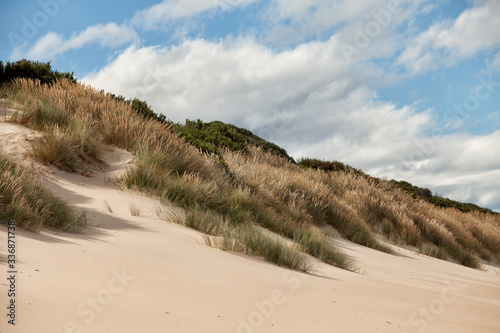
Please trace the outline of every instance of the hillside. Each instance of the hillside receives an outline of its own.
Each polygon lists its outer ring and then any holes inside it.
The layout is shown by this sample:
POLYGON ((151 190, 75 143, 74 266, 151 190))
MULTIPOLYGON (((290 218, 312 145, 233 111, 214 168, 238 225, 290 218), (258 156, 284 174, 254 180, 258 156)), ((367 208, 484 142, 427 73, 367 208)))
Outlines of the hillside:
MULTIPOLYGON (((19 289, 20 331, 50 332, 87 330, 98 332, 176 331, 180 332, 263 331, 270 332, 315 331, 371 331, 397 332, 421 329, 436 332, 498 331, 498 281, 500 254, 500 215, 439 207, 418 198, 390 182, 375 178, 342 163, 304 159, 295 164, 285 151, 254 136, 251 132, 218 122, 187 121, 186 125, 172 124, 153 113, 146 102, 121 98, 72 81, 63 74, 49 71, 46 83, 24 77, 1 84, 0 159, 0 236, 6 239, 8 222, 16 221, 19 250, 19 289), (419 310, 423 308, 432 312, 431 320, 419 310), (92 307, 91 300, 97 300, 99 308, 92 307)), ((0 245, 0 264, 7 263, 8 248, 0 245)), ((0 293, 7 294, 7 285, 0 283, 0 293)))
MULTIPOLYGON (((205 153, 218 155, 220 162, 224 165, 222 153, 225 149, 235 152, 247 152, 248 145, 258 147, 295 163, 294 159, 288 155, 285 149, 260 137, 245 129, 218 121, 206 123, 199 119, 195 121, 187 119, 185 124, 170 122, 164 114, 157 114, 147 102, 136 98, 127 100, 124 96, 117 96, 111 93, 104 93, 116 101, 128 104, 139 114, 149 119, 155 120, 161 123, 170 125, 170 129, 176 133, 182 138, 205 153)), ((72 73, 62 73, 51 68, 50 62, 46 63, 22 59, 17 62, 4 64, 0 60, 0 84, 10 81, 15 78, 39 79, 43 83, 52 83, 60 79, 66 79, 73 83, 77 82, 72 73)), ((455 208, 463 212, 470 212, 475 211, 495 214, 492 210, 469 203, 463 203, 433 194, 429 189, 416 186, 405 181, 398 181, 392 180, 391 183, 417 198, 421 199, 442 208, 455 208)), ((376 181, 381 179, 367 175, 360 170, 336 161, 327 161, 305 157, 297 163, 302 167, 322 170, 328 172, 353 172, 376 181)))
MULTIPOLYGON (((102 165, 102 145, 113 144, 134 154, 135 168, 131 168, 120 180, 124 185, 183 207, 188 212, 184 224, 216 237, 218 247, 261 255, 271 262, 308 271, 304 254, 312 255, 327 263, 346 268, 351 267, 349 259, 331 245, 316 226, 330 225, 348 240, 385 252, 392 252, 380 239, 414 247, 423 253, 443 259, 450 259, 467 266, 478 267, 478 259, 499 261, 500 232, 498 216, 476 212, 464 213, 454 208, 440 209, 399 189, 393 183, 374 178, 341 163, 304 159, 297 166, 284 150, 254 135, 249 131, 218 122, 187 121, 185 125, 173 124, 159 118, 144 101, 126 99, 74 83, 72 75, 52 71, 49 64, 28 62, 35 70, 23 72, 34 73, 43 72, 46 83, 25 79, 16 79, 1 86, 0 95, 9 105, 21 108, 22 112, 14 113, 10 120, 45 133, 42 138, 32 142, 31 154, 41 162, 67 171, 90 174, 102 165), (294 250, 261 232, 259 228, 265 228, 297 244, 294 250)), ((20 65, 9 64, 9 68, 26 67, 24 60, 20 65)))
MULTIPOLYGON (((108 167, 88 177, 48 167, 43 177, 44 185, 73 205, 88 212, 88 225, 76 234, 43 228, 38 234, 17 229, 16 239, 18 250, 18 294, 16 300, 17 321, 15 327, 7 327, 5 320, 0 322, 0 331, 49 333, 58 332, 134 333, 139 332, 284 332, 367 332, 376 331, 394 333, 419 331, 468 333, 472 331, 497 333, 499 325, 498 316, 499 268, 484 264, 481 271, 424 256, 407 249, 391 246, 396 256, 349 242, 331 232, 333 243, 355 262, 358 273, 336 268, 309 257, 314 272, 308 274, 272 265, 254 256, 240 255, 206 246, 204 234, 172 222, 183 211, 136 192, 121 189, 109 180, 119 176, 128 168, 133 157, 130 153, 107 145, 102 156, 108 167), (445 311, 434 307, 444 305, 445 311)), ((0 146, 6 134, 16 134, 16 139, 9 138, 10 157, 18 156, 13 148, 28 148, 30 144, 19 135, 26 129, 0 119, 0 146)), ((4 243, 0 243, 0 268, 6 268, 8 251, 4 243)), ((7 239, 7 228, 0 224, 0 239, 7 239)), ((0 295, 8 295, 8 286, 0 282, 0 295)), ((6 306, 7 296, 0 301, 6 306)))

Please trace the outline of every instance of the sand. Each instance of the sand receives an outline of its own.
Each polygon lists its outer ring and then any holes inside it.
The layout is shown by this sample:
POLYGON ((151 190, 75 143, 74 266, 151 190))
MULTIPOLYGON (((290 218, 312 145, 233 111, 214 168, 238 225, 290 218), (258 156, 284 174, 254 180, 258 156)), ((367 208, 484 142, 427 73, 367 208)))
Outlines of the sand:
MULTIPOLYGON (((31 162, 45 184, 76 206, 87 210, 91 222, 88 227, 76 234, 45 230, 36 234, 16 229, 17 272, 16 277, 16 312, 15 327, 7 323, 9 284, 7 270, 7 228, 0 225, 0 299, 1 309, 0 332, 325 332, 500 332, 500 268, 486 264, 481 271, 418 254, 410 250, 392 246, 400 255, 394 256, 369 249, 337 237, 334 242, 357 262, 358 272, 350 272, 326 265, 311 258, 315 266, 314 274, 306 274, 279 267, 257 258, 224 251, 204 245, 203 234, 167 220, 170 215, 183 213, 179 208, 161 206, 157 200, 138 193, 118 188, 111 180, 131 165, 131 154, 109 146, 105 156, 110 167, 89 177, 63 172, 31 162), (140 208, 140 216, 132 216, 130 207, 140 208), (157 216, 160 206, 164 219, 157 216)), ((3 122, 3 117, 0 121, 0 144, 3 152, 27 162, 26 148, 29 143, 19 134, 27 130, 18 125, 3 122)))

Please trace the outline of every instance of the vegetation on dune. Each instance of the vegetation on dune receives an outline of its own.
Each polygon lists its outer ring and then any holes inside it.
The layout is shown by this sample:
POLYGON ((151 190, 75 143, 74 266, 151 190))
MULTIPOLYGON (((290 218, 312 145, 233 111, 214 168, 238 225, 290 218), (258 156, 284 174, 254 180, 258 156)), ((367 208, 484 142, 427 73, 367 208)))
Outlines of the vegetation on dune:
POLYGON ((310 158, 303 158, 299 161, 298 165, 306 169, 311 168, 317 170, 322 170, 326 172, 352 172, 356 174, 369 177, 361 171, 343 163, 338 161, 327 161, 318 159, 310 158))
MULTIPOLYGON (((231 201, 234 189, 226 172, 218 166, 216 158, 204 154, 169 130, 168 125, 140 115, 127 102, 121 102, 94 89, 64 80, 48 85, 25 79, 17 79, 9 84, 2 86, 1 94, 7 101, 14 103, 24 111, 14 114, 11 120, 36 128, 45 132, 44 138, 34 143, 34 151, 42 150, 45 154, 33 154, 41 160, 44 155, 55 156, 63 169, 72 170, 76 159, 80 162, 86 162, 83 158, 71 151, 85 151, 82 144, 73 142, 73 129, 76 123, 94 132, 92 138, 99 138, 101 143, 110 144, 136 152, 136 167, 130 169, 124 181, 129 185, 158 196, 163 200, 173 201, 186 208, 188 212, 200 209, 221 215, 224 219, 231 222, 227 231, 220 235, 230 243, 241 244, 234 249, 262 256, 275 263, 296 269, 309 270, 304 255, 300 250, 292 248, 283 241, 266 234, 255 228, 255 224, 248 211, 241 209, 231 201), (38 117, 40 104, 47 112, 38 117)), ((326 258, 343 257, 341 253, 325 244, 325 249, 321 254, 326 258), (333 253, 329 256, 325 255, 329 248, 333 253)), ((347 258, 337 265, 347 268, 347 258)))
POLYGON ((132 109, 136 111, 140 115, 144 116, 144 117, 158 121, 161 123, 167 123, 166 116, 162 114, 158 115, 152 110, 150 105, 148 105, 146 101, 143 101, 137 98, 131 99, 127 99, 121 95, 117 96, 111 93, 105 93, 104 91, 100 91, 110 97, 119 102, 123 102, 130 105, 132 109))
MULTIPOLYGON (((256 225, 247 221, 240 221, 237 223, 228 216, 224 216, 213 210, 194 209, 187 212, 186 217, 182 219, 177 218, 176 221, 207 234, 205 238, 208 245, 218 247, 225 250, 235 251, 260 256, 273 263, 290 268, 307 272, 312 269, 306 257, 300 250, 300 248, 287 245, 283 240, 265 233, 263 229, 259 229, 256 225)), ((341 268, 351 268, 346 265, 341 268)))
POLYGON ((62 79, 66 79, 74 83, 77 82, 72 73, 55 71, 51 67, 50 62, 45 63, 23 59, 12 63, 6 61, 5 66, 1 60, 0 63, 0 84, 10 81, 15 78, 23 78, 36 79, 43 83, 53 83, 57 80, 62 79))
POLYGON ((256 195, 279 212, 283 214, 295 216, 299 223, 307 222, 319 225, 327 223, 332 225, 346 238, 360 244, 389 252, 389 250, 377 242, 373 237, 367 224, 357 216, 356 212, 349 208, 342 199, 340 193, 333 193, 343 184, 338 184, 335 178, 328 177, 325 173, 314 171, 304 170, 281 158, 268 154, 257 148, 249 148, 251 153, 249 157, 239 154, 226 152, 225 157, 231 171, 240 182, 253 189, 256 195))
MULTIPOLYGON (((483 208, 471 203, 463 203, 439 196, 440 195, 434 195, 431 190, 413 185, 406 181, 399 181, 391 180, 391 183, 395 186, 402 189, 413 196, 416 199, 421 199, 441 208, 455 208, 463 212, 469 212, 476 211, 484 213, 497 214, 488 208, 483 208)), ((382 182, 379 178, 373 177, 358 169, 357 169, 338 161, 328 161, 311 158, 304 158, 299 160, 298 165, 306 169, 311 168, 317 170, 322 170, 326 172, 346 172, 361 176, 376 183, 382 182)))
POLYGON ((177 123, 171 123, 171 129, 187 141, 206 153, 213 153, 221 157, 223 149, 228 149, 234 152, 246 152, 248 146, 253 146, 260 147, 279 156, 281 156, 293 162, 293 159, 287 154, 286 150, 255 135, 251 131, 218 121, 205 123, 199 119, 195 121, 187 120, 184 125, 177 123))
POLYGON ((444 208, 455 208, 463 212, 469 212, 476 211, 484 213, 497 214, 491 210, 487 208, 483 208, 471 203, 463 203, 446 198, 443 198, 438 195, 434 195, 430 189, 426 188, 421 188, 410 183, 405 181, 398 181, 392 180, 391 182, 396 186, 401 188, 412 195, 415 198, 419 198, 424 200, 436 206, 444 208))
POLYGON ((22 167, 11 161, 6 157, 0 154, 0 223, 5 225, 12 220, 16 221, 16 225, 20 228, 30 231, 38 231, 42 228, 55 228, 67 231, 72 231, 86 224, 86 215, 84 211, 78 212, 63 200, 44 187, 22 167))
MULTIPOLYGON (((163 116, 156 116, 146 102, 123 99, 67 80, 60 80, 47 84, 29 79, 16 79, 1 86, 0 95, 23 110, 10 119, 45 132, 44 137, 33 144, 32 154, 42 161, 70 171, 82 171, 81 164, 90 167, 100 164, 100 152, 103 144, 112 144, 135 153, 134 164, 123 177, 123 185, 158 197, 162 203, 172 202, 184 208, 187 214, 177 221, 207 234, 207 244, 260 256, 279 265, 306 271, 311 269, 306 254, 340 268, 353 269, 352 263, 318 227, 331 224, 344 238, 381 251, 392 253, 378 238, 384 237, 392 242, 413 246, 423 253, 442 259, 452 259, 461 264, 472 267, 478 267, 478 258, 500 261, 500 216, 476 211, 465 213, 457 206, 442 208, 419 198, 435 199, 429 191, 411 186, 410 191, 394 183, 375 178, 342 163, 304 159, 297 164, 281 149, 243 129, 218 122, 187 121, 185 125, 169 123, 163 116)), ((131 214, 140 214, 139 208, 130 206, 131 214)))
MULTIPOLYGON (((248 187, 228 179, 222 170, 217 170, 219 177, 214 179, 204 178, 192 173, 185 173, 181 176, 171 168, 177 169, 175 165, 169 162, 171 158, 159 150, 151 151, 139 150, 136 156, 136 167, 130 170, 124 177, 125 184, 130 188, 135 187, 150 194, 159 197, 162 201, 175 203, 186 209, 188 213, 186 220, 186 225, 211 235, 222 237, 221 247, 226 249, 228 244, 241 244, 234 249, 242 248, 245 252, 263 256, 262 249, 252 247, 256 237, 262 242, 272 244, 274 251, 290 252, 287 245, 261 232, 254 226, 260 226, 296 242, 296 246, 301 250, 330 264, 345 268, 352 268, 352 264, 345 255, 333 247, 325 236, 311 224, 301 224, 291 219, 285 214, 279 214, 271 207, 257 197, 248 187), (253 233, 255 237, 249 237, 253 233)), ((282 258, 276 263, 299 269, 303 269, 294 266, 282 257, 291 257, 287 254, 271 256, 267 259, 282 258)))

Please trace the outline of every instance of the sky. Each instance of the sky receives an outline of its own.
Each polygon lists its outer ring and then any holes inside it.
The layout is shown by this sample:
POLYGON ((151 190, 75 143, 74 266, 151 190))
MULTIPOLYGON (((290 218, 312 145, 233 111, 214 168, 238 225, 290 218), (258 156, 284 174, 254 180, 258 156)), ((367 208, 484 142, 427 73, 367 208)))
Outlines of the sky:
POLYGON ((51 62, 54 69, 73 72, 81 82, 115 94, 147 101, 155 112, 165 114, 170 121, 183 122, 187 119, 218 120, 246 128, 258 135, 283 147, 296 159, 307 157, 341 161, 377 177, 408 181, 442 196, 500 210, 500 0, 355 0, 196 0, 132 1, 70 0, 12 1, 0 0, 0 59, 13 61, 24 58, 51 62))

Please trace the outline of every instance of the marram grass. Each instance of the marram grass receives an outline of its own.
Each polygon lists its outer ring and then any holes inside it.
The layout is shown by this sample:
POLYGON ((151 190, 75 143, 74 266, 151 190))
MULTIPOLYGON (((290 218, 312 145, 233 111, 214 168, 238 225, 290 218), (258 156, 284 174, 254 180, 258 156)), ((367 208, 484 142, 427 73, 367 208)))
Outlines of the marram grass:
POLYGON ((260 255, 273 262, 298 269, 308 266, 300 261, 307 254, 341 268, 350 268, 351 262, 315 227, 330 224, 346 239, 382 251, 392 253, 378 238, 383 237, 389 242, 411 246, 427 254, 443 259, 451 259, 466 266, 478 267, 478 257, 496 262, 500 261, 500 215, 477 213, 463 213, 453 208, 441 209, 421 200, 416 200, 387 181, 370 179, 355 172, 327 172, 301 168, 288 160, 254 147, 247 147, 245 154, 221 150, 225 165, 221 167, 217 157, 202 153, 170 131, 168 126, 139 115, 127 104, 116 100, 90 87, 63 80, 46 86, 30 80, 19 79, 0 88, 0 96, 23 110, 11 119, 44 132, 44 138, 33 146, 33 154, 41 160, 68 170, 74 170, 78 164, 100 164, 101 144, 112 144, 135 153, 134 165, 123 178, 124 184, 185 208, 188 213, 185 224, 215 237, 224 248, 260 255), (289 240, 293 245, 286 250, 263 234, 259 228, 264 228, 289 240), (286 258, 295 256, 299 265, 286 258))
POLYGON ((86 215, 84 211, 78 211, 62 199, 43 186, 21 166, 11 161, 0 153, 0 222, 6 225, 9 221, 14 220, 19 228, 36 232, 43 228, 55 228, 66 231, 74 231, 86 224, 86 215))

